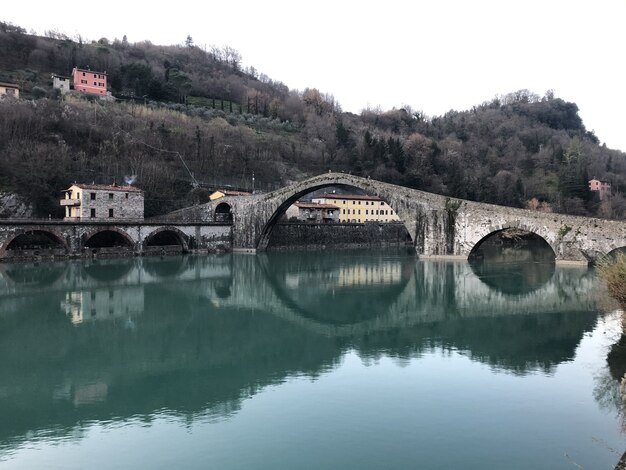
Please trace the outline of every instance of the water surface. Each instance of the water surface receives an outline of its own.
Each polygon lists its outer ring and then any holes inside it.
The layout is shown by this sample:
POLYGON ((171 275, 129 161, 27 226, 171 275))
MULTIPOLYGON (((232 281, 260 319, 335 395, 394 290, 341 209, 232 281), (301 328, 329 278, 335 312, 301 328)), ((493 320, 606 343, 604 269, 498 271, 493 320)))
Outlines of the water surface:
POLYGON ((530 469, 613 468, 625 447, 614 379, 607 363, 608 351, 621 337, 621 317, 597 305, 599 288, 592 271, 538 263, 480 264, 422 261, 404 252, 286 253, 60 263, 0 265, 0 468, 213 468, 236 469, 259 468, 398 468, 530 469))

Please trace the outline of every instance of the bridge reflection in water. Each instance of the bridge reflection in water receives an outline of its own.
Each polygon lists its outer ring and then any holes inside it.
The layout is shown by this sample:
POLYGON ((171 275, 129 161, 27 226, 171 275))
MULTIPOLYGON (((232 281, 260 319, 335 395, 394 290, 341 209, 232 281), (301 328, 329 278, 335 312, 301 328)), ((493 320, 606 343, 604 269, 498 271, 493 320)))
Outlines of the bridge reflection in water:
POLYGON ((201 416, 227 416, 238 411, 243 398, 293 375, 316 376, 335 367, 347 350, 356 350, 361 357, 378 357, 383 354, 401 358, 417 357, 435 347, 459 351, 472 359, 513 374, 551 373, 558 364, 571 360, 583 335, 594 327, 598 314, 594 306, 595 278, 586 269, 554 268, 524 271, 507 278, 507 267, 474 269, 467 262, 419 261, 411 254, 385 252, 374 256, 368 253, 306 254, 230 255, 157 259, 141 259, 31 265, 0 265, 0 378, 0 448, 9 448, 40 434, 42 439, 69 435, 88 420, 122 420, 135 415, 146 419, 163 410, 192 419, 201 416), (527 278, 522 288, 519 276, 527 278))

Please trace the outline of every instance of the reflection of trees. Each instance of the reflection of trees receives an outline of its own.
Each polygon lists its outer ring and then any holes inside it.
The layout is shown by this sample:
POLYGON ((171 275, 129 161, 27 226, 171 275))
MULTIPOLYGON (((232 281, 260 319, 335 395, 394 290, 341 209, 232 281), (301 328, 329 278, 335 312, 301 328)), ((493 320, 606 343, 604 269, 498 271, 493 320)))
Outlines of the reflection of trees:
MULTIPOLYGON (((151 260, 137 278, 150 278, 153 284, 126 283, 125 272, 142 267, 137 260, 106 261, 71 270, 77 277, 53 292, 30 292, 11 308, 11 314, 0 316, 0 372, 3 384, 0 396, 0 446, 28 431, 58 427, 60 434, 89 419, 123 419, 137 415, 148 417, 157 410, 167 410, 189 418, 206 413, 220 415, 236 412, 243 398, 293 375, 305 374, 314 377, 335 366, 348 348, 355 348, 363 358, 385 354, 408 360, 434 348, 453 349, 494 367, 521 374, 531 370, 551 371, 557 363, 571 359, 584 332, 592 329, 597 315, 592 311, 559 312, 550 314, 505 312, 494 317, 461 309, 460 284, 473 291, 477 285, 489 295, 490 289, 479 282, 464 263, 422 262, 401 254, 386 255, 322 256, 318 254, 278 255, 267 258, 229 255, 224 257, 196 258, 177 259, 151 260), (129 318, 112 315, 100 321, 72 325, 61 307, 87 271, 90 280, 101 279, 104 296, 115 300, 132 291, 141 294, 143 311, 129 318), (310 315, 318 324, 351 326, 335 337, 277 315, 279 309, 291 310, 292 315, 310 315), (338 301, 329 306, 339 272, 347 276, 338 301), (378 265, 389 267, 385 272, 360 268, 378 265), (399 309, 399 299, 404 299, 411 308, 399 309), (250 302, 246 306, 236 303, 246 295, 250 302), (208 272, 196 278, 190 274, 208 272), (306 289, 295 288, 302 281, 306 289)), ((558 303, 564 294, 553 288, 551 301, 558 303)), ((68 267, 61 263, 48 266, 68 267)))
POLYGON ((408 328, 378 332, 351 339, 353 343, 362 355, 375 355, 381 352, 403 358, 417 357, 423 353, 439 347, 444 349, 457 350, 476 360, 497 368, 519 374, 540 370, 544 372, 551 372, 555 366, 564 361, 572 360, 583 333, 593 329, 597 316, 591 312, 587 313, 565 312, 558 314, 541 314, 517 316, 505 316, 494 318, 450 318, 441 322, 427 323, 408 328))
POLYGON ((261 387, 280 380, 292 373, 303 373, 315 376, 338 360, 341 351, 334 341, 310 334, 269 314, 253 315, 244 310, 217 311, 211 304, 199 303, 197 298, 166 293, 156 284, 145 288, 145 312, 130 323, 123 321, 91 323, 73 327, 60 311, 45 310, 37 300, 24 307, 24 312, 37 305, 30 315, 11 316, 11 324, 2 323, 0 329, 12 334, 0 336, 0 375, 6 385, 0 398, 0 443, 33 429, 45 428, 53 425, 68 429, 76 423, 88 419, 117 419, 139 414, 146 415, 163 408, 186 415, 213 409, 237 411, 241 398, 255 393, 261 387), (93 383, 106 384, 106 395, 86 406, 78 406, 81 391, 93 383))
POLYGON ((626 373, 626 335, 622 334, 617 342, 612 345, 607 356, 607 361, 611 377, 615 380, 621 380, 626 373))

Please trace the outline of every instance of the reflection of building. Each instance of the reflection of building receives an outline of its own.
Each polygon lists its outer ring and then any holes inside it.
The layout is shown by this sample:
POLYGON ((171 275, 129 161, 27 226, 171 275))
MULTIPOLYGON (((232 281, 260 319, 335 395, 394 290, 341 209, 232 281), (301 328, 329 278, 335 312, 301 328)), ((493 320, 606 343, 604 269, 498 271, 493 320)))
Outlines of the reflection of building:
POLYGON ((594 178, 589 181, 589 189, 592 191, 597 191, 600 200, 604 199, 604 197, 611 194, 611 184, 608 182, 598 180, 594 178))
POLYGON ((75 67, 72 72, 73 87, 76 92, 89 93, 100 95, 106 95, 107 91, 107 77, 106 72, 96 72, 86 69, 80 69, 75 67))
POLYGON ((75 324, 91 321, 112 319, 116 318, 125 317, 142 313, 144 309, 144 291, 142 286, 134 287, 119 287, 107 289, 97 289, 82 291, 67 292, 64 300, 61 304, 62 308, 71 321, 75 324))
POLYGON ((403 279, 403 263, 396 261, 378 263, 376 264, 360 264, 358 263, 336 267, 328 270, 322 270, 313 272, 293 273, 286 273, 284 277, 284 281, 287 287, 291 289, 296 289, 302 286, 316 286, 319 288, 330 288, 367 286, 380 285, 392 285, 401 283, 403 279))
POLYGON ((144 198, 143 191, 135 187, 131 186, 85 184, 74 184, 64 192, 66 197, 60 201, 61 206, 65 206, 65 219, 91 219, 95 218, 104 219, 144 219, 144 198))
POLYGON ((331 204, 327 204, 306 202, 301 202, 299 201, 287 208, 286 215, 288 219, 296 218, 301 221, 331 223, 339 221, 339 207, 331 204))
POLYGON ((399 221, 399 218, 394 211, 386 202, 375 196, 364 195, 330 194, 326 193, 319 197, 311 199, 314 202, 325 204, 331 204, 339 207, 339 222, 353 222, 357 223, 370 222, 392 222, 399 221))
POLYGON ((352 286, 375 285, 388 285, 402 282, 402 264, 399 262, 387 262, 389 263, 371 264, 356 264, 348 266, 343 266, 339 268, 339 272, 336 280, 338 287, 352 286))
POLYGON ((9 97, 19 98, 19 86, 16 84, 8 83, 4 82, 0 82, 0 97, 8 96, 9 97))

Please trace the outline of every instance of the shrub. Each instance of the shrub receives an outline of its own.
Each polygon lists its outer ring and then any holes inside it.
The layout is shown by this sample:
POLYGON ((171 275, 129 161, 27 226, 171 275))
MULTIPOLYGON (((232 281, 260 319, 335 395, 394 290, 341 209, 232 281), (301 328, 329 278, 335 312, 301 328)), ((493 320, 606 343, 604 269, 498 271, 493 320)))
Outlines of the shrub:
POLYGON ((626 254, 622 253, 618 253, 615 257, 606 257, 599 261, 596 266, 600 277, 606 283, 609 295, 617 300, 621 306, 626 306, 626 254))

